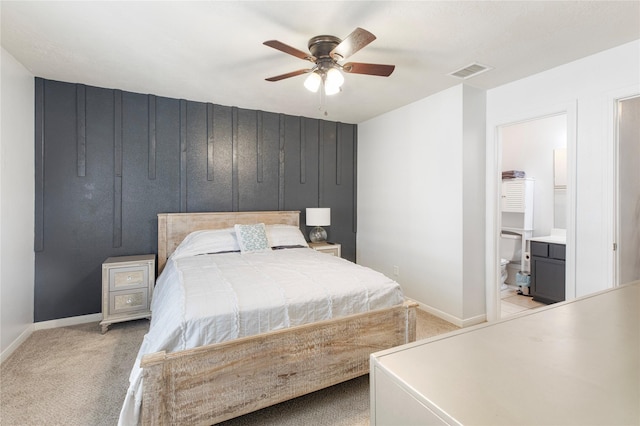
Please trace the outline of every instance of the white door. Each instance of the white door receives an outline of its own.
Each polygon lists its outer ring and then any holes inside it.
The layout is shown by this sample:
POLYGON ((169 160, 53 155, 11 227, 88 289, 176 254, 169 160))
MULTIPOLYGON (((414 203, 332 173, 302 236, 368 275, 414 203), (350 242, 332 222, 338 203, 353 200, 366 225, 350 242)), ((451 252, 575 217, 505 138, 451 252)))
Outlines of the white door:
POLYGON ((616 228, 616 239, 615 282, 619 285, 640 279, 640 138, 640 96, 618 100, 618 108, 617 179, 616 228))

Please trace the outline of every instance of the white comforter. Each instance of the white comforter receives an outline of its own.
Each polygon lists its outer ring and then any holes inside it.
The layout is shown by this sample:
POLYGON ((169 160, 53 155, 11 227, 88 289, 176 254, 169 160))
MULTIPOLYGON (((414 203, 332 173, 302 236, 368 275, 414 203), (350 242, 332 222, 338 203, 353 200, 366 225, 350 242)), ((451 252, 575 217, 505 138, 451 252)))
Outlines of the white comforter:
POLYGON ((138 423, 142 391, 140 360, 143 355, 163 350, 171 352, 322 320, 393 306, 403 302, 403 295, 398 284, 380 273, 345 260, 306 248, 295 248, 248 254, 231 253, 193 256, 169 261, 157 281, 151 306, 152 314, 150 330, 145 336, 130 377, 130 384, 120 416, 119 425, 134 425, 138 423))

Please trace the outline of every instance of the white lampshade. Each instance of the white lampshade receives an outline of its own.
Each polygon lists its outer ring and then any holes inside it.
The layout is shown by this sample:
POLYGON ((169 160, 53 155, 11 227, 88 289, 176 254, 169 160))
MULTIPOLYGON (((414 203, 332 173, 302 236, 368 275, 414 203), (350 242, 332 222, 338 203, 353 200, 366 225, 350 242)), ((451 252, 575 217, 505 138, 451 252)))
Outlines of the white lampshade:
POLYGON ((330 96, 336 94, 340 91, 340 88, 344 82, 344 77, 340 71, 335 68, 331 68, 327 73, 325 78, 324 85, 325 95, 330 96))
POLYGON ((317 73, 313 72, 309 74, 309 75, 305 80, 304 85, 306 89, 314 93, 317 92, 319 88, 322 81, 322 77, 317 73))
POLYGON ((336 68, 332 68, 327 71, 325 84, 327 84, 333 86, 341 87, 344 82, 344 77, 340 71, 336 68))
POLYGON ((306 226, 330 226, 331 223, 330 218, 330 208, 306 208, 306 226))

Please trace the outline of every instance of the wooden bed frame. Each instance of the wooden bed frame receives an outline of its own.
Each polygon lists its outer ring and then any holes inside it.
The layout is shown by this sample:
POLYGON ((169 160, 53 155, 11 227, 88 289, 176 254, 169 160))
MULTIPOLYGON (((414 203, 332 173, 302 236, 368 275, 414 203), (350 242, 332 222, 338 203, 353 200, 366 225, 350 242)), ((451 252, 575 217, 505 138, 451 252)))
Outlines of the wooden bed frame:
MULTIPOLYGON (((352 379, 369 373, 369 357, 371 353, 410 342, 415 340, 416 303, 407 300, 403 305, 290 328, 172 353, 163 351, 143 356, 141 363, 143 370, 143 390, 141 422, 146 425, 211 425, 352 379)), ((258 223, 299 225, 299 211, 268 212, 190 213, 158 214, 158 273, 162 271, 167 259, 186 235, 196 230, 226 228, 238 224, 258 223)))

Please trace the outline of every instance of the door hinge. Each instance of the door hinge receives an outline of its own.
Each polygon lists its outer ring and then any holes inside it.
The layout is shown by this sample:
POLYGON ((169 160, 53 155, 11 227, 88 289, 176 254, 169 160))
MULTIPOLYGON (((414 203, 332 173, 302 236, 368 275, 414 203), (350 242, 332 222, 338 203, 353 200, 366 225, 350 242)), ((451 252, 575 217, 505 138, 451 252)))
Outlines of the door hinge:
POLYGON ((613 251, 617 251, 617 243, 613 243, 613 251))

